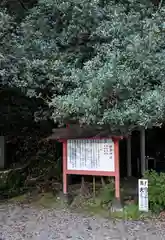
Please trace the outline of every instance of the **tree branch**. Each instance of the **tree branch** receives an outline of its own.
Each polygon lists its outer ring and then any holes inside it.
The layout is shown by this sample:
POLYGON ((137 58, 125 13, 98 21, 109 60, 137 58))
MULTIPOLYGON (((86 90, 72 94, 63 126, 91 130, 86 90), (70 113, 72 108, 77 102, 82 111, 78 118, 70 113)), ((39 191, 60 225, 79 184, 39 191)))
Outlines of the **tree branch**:
POLYGON ((28 9, 25 5, 21 0, 16 0, 19 2, 23 9, 27 11, 28 9))

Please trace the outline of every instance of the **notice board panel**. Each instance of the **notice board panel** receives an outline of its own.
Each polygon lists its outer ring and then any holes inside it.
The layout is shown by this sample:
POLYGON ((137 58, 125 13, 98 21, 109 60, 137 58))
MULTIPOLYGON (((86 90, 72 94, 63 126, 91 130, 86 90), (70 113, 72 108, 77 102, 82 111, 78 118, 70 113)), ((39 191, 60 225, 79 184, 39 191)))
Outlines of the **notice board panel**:
POLYGON ((115 151, 114 142, 110 139, 76 139, 72 140, 72 139, 67 141, 67 170, 71 170, 80 171, 82 170, 87 171, 91 171, 114 172, 115 170, 115 151))

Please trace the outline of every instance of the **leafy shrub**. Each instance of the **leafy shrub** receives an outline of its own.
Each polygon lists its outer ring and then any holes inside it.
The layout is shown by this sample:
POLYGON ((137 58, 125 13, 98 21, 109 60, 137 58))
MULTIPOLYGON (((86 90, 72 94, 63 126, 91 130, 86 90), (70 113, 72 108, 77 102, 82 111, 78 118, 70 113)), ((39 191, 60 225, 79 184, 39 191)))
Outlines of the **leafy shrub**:
POLYGON ((106 204, 112 201, 114 197, 115 189, 115 187, 114 182, 110 182, 110 183, 101 188, 99 195, 100 201, 101 199, 101 204, 106 204))
POLYGON ((26 175, 25 172, 26 172, 25 168, 18 168, 16 169, 11 169, 3 171, 0 171, 0 199, 2 199, 12 197, 20 193, 23 189, 24 183, 26 179, 26 175))
POLYGON ((140 219, 141 215, 141 214, 138 209, 138 206, 135 204, 131 204, 126 206, 125 206, 123 210, 124 211, 117 211, 111 212, 111 216, 115 218, 118 218, 128 220, 136 220, 140 219))
POLYGON ((144 176, 144 178, 148 179, 149 189, 148 188, 149 194, 149 201, 150 209, 155 212, 158 212, 165 209, 165 173, 160 173, 160 174, 153 170, 151 171, 147 171, 144 176))

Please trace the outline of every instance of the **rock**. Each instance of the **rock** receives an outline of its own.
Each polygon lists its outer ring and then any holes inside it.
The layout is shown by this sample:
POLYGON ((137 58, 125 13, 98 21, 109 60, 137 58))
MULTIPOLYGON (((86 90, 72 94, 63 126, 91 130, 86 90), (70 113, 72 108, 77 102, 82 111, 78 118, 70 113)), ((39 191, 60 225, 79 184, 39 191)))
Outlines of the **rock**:
POLYGON ((90 226, 89 225, 87 229, 89 230, 92 230, 92 227, 90 226))
POLYGON ((73 196, 72 195, 68 193, 69 194, 65 194, 61 192, 60 191, 59 197, 63 202, 63 203, 67 205, 71 205, 71 204, 73 200, 73 196))
POLYGON ((115 198, 112 202, 110 210, 112 212, 122 212, 123 211, 123 207, 120 200, 115 198))

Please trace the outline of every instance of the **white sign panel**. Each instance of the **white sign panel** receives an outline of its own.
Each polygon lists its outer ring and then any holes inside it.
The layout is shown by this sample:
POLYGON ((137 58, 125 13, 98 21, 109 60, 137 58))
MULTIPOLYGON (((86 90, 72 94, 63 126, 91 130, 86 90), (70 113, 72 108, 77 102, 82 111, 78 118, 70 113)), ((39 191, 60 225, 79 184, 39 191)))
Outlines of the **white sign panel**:
POLYGON ((138 187, 139 203, 139 211, 149 212, 148 211, 148 207, 149 209, 148 204, 148 180, 146 179, 139 179, 138 182, 138 187))
POLYGON ((115 167, 114 146, 114 142, 110 139, 102 139, 98 140, 96 139, 79 139, 77 140, 68 140, 67 143, 67 169, 70 170, 76 170, 97 171, 108 171, 113 172, 115 171, 115 167))

